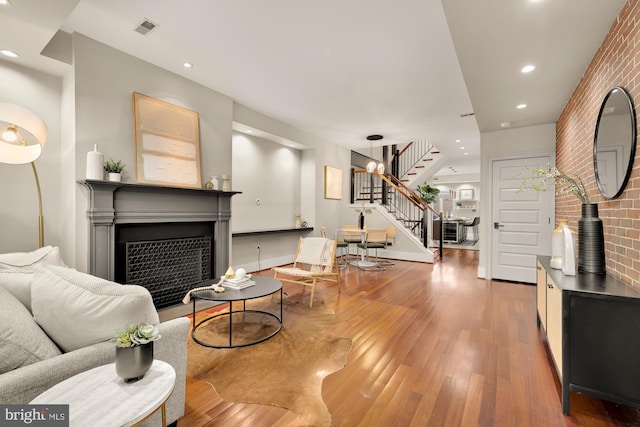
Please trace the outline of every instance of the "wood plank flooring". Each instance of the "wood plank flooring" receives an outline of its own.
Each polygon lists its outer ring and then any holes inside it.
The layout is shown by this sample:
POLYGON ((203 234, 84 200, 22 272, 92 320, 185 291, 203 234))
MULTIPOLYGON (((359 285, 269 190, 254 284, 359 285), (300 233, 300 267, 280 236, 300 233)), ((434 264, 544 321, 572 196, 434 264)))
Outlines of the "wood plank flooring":
MULTIPOLYGON (((385 271, 367 272, 351 267, 341 275, 342 294, 338 294, 335 285, 321 284, 316 289, 316 302, 323 298, 328 306, 347 316, 348 320, 332 329, 337 335, 352 338, 353 345, 346 367, 326 378, 323 385, 323 397, 332 415, 334 426, 597 426, 640 425, 640 411, 575 393, 571 393, 571 416, 562 415, 559 383, 552 369, 536 323, 535 286, 477 279, 478 251, 446 249, 444 260, 434 265, 399 261, 385 271)), ((208 383, 189 378, 187 384, 187 404, 185 416, 178 422, 178 427, 221 426, 299 426, 304 424, 300 418, 285 409, 264 405, 230 403, 222 400, 208 383)), ((302 291, 301 286, 285 285, 285 291, 290 295, 302 291)))

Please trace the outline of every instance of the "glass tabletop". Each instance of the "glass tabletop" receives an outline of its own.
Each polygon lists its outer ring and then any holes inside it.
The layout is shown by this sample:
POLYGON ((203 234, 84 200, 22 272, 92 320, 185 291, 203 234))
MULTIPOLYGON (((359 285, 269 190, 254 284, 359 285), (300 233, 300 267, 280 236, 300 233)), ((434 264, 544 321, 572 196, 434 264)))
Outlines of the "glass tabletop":
MULTIPOLYGON (((255 282, 255 285, 242 289, 238 290, 226 288, 224 292, 216 292, 212 290, 192 291, 191 298, 214 301, 231 301, 248 300, 258 298, 272 294, 278 291, 282 288, 282 283, 279 281, 270 277, 258 276, 254 276, 250 279, 255 282)), ((208 284, 218 283, 214 281, 208 284)))

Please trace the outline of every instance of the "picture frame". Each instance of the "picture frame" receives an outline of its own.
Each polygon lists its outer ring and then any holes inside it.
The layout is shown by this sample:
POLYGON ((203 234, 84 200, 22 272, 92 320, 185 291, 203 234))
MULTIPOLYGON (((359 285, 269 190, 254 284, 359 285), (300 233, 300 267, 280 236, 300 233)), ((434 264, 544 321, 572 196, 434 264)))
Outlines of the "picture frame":
POLYGON ((460 189, 459 192, 460 200, 474 200, 474 189, 460 189))
POLYGON ((152 184, 171 187, 194 188, 202 188, 200 156, 199 123, 199 116, 198 112, 135 92, 132 94, 134 121, 134 135, 136 174, 136 183, 152 184))
POLYGON ((324 170, 324 195, 325 199, 342 200, 342 171, 341 169, 325 165, 324 170))

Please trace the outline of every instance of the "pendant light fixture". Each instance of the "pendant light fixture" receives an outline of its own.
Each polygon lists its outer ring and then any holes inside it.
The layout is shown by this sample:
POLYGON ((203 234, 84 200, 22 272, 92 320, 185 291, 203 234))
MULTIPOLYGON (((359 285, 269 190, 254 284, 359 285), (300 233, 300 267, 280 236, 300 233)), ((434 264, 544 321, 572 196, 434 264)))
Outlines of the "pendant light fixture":
MULTIPOLYGON (((385 170, 385 166, 383 162, 377 163, 373 159, 368 162, 366 166, 366 170, 368 173, 372 173, 376 172, 380 174, 384 174, 385 170)), ((367 138, 370 142, 370 157, 372 157, 372 141, 382 140, 384 136, 375 134, 367 136, 367 138)))

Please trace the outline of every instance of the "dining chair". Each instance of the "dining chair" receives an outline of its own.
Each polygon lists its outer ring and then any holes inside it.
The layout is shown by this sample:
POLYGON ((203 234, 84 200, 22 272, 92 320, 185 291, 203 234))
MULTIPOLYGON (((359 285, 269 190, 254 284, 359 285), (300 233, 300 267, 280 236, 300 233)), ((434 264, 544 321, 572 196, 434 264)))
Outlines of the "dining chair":
POLYGON ((464 242, 468 241, 468 237, 469 229, 473 229, 472 230, 474 237, 473 243, 475 243, 479 240, 478 237, 478 226, 480 222, 480 217, 474 217, 472 221, 460 224, 463 228, 463 237, 462 241, 464 242))
POLYGON ((375 254, 374 260, 372 266, 360 267, 364 270, 385 270, 385 268, 378 257, 378 249, 386 249, 387 245, 387 231, 385 227, 381 229, 367 229, 365 241, 357 244, 358 247, 365 252, 367 260, 371 262, 370 249, 375 249, 375 254))

